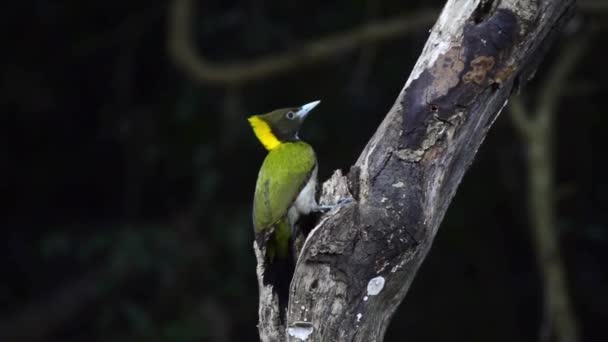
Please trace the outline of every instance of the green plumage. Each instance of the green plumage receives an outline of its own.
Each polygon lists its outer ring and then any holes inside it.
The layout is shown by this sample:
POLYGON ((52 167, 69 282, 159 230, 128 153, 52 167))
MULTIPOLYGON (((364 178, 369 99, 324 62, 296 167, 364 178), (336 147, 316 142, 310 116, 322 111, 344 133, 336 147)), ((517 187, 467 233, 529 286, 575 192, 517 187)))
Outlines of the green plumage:
POLYGON ((255 191, 253 207, 253 220, 256 245, 264 254, 263 275, 262 279, 264 286, 270 285, 273 292, 277 296, 280 314, 284 319, 288 302, 290 285, 297 258, 299 243, 303 241, 304 231, 297 233, 294 227, 300 217, 318 209, 315 198, 317 166, 315 154, 311 146, 299 139, 298 132, 307 115, 321 101, 314 101, 299 107, 281 108, 265 114, 249 116, 248 120, 256 136, 268 152, 259 172, 255 191), (299 233, 299 237, 291 236, 299 233))
POLYGON ((259 172, 254 198, 253 213, 253 219, 256 235, 267 236, 274 231, 274 237, 268 241, 268 257, 273 258, 275 254, 282 258, 287 254, 292 222, 288 222, 288 212, 302 189, 308 181, 316 164, 315 154, 311 146, 301 141, 283 143, 269 152, 263 163, 259 172))
POLYGON ((273 225, 274 231, 274 238, 268 242, 268 248, 267 255, 270 260, 273 260, 275 256, 285 259, 288 255, 289 245, 289 239, 291 235, 291 227, 288 220, 287 216, 285 216, 273 225))

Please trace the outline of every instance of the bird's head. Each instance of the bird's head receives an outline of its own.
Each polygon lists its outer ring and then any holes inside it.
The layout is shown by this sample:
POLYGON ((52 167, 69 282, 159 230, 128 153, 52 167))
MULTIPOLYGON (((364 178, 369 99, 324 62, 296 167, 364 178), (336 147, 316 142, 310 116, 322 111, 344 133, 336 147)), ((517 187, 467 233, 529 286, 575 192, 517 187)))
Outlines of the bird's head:
POLYGON ((248 120, 252 127, 256 136, 267 150, 271 150, 286 142, 295 141, 299 140, 298 132, 304 120, 313 108, 318 105, 321 101, 315 101, 298 107, 278 109, 266 114, 256 115, 249 117, 248 120))

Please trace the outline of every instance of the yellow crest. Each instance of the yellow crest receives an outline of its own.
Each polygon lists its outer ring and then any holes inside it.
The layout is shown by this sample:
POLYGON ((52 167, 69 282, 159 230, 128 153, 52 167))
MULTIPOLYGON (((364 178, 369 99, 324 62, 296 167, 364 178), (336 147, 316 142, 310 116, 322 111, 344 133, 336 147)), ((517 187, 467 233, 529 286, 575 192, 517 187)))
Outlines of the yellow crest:
POLYGON ((273 133, 270 127, 267 122, 266 122, 258 116, 252 116, 247 119, 251 125, 256 136, 266 149, 270 151, 282 144, 273 133))

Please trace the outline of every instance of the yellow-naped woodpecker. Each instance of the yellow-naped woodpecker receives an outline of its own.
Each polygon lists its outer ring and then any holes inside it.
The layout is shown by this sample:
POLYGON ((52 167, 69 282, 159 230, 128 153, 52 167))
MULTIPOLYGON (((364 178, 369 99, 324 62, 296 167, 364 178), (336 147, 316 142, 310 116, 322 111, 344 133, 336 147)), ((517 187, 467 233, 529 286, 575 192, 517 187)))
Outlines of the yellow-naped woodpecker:
POLYGON ((315 152, 311 146, 299 138, 298 131, 307 116, 321 101, 315 101, 299 107, 278 109, 266 114, 250 116, 248 120, 256 136, 268 152, 259 171, 255 191, 253 206, 253 222, 256 241, 261 249, 266 251, 266 261, 265 278, 272 282, 279 293, 279 299, 287 295, 291 273, 285 274, 293 271, 294 261, 292 242, 296 223, 299 217, 319 209, 315 198, 317 179, 317 162, 315 152))

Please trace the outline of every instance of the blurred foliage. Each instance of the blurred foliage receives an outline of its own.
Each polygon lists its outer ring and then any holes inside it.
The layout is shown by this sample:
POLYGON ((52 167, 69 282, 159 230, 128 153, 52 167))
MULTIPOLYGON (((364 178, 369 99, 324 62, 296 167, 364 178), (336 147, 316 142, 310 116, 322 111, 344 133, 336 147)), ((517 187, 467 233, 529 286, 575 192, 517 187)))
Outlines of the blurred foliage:
MULTIPOLYGON (((348 169, 375 130, 402 87, 424 43, 429 27, 375 47, 371 58, 358 58, 368 47, 267 80, 232 89, 194 83, 174 66, 166 52, 167 3, 139 1, 6 2, 3 12, 8 31, 23 37, 5 43, 0 89, 7 153, 3 155, 1 192, 9 197, 2 220, 4 281, 0 285, 0 331, 33 329, 26 318, 36 312, 41 318, 39 336, 29 340, 68 341, 256 341, 257 299, 250 208, 254 184, 264 151, 247 127, 246 116, 315 99, 323 100, 300 134, 317 148, 322 180, 336 168, 348 169), (63 315, 58 294, 67 288, 75 309, 63 315), (78 288, 93 281, 94 288, 83 293, 78 288)), ((449 210, 434 247, 388 332, 386 341, 450 339, 454 340, 535 341, 541 315, 538 279, 525 213, 525 183, 522 146, 516 143, 508 120, 500 118, 482 148, 449 210)), ((578 71, 558 116, 556 170, 559 182, 575 188, 559 201, 560 224, 575 304, 587 341, 598 341, 608 337, 601 327, 608 315, 608 240, 605 168, 601 149, 606 118, 600 105, 605 86, 606 70, 591 67, 604 57, 595 49, 578 71)), ((256 1, 203 1, 197 10, 196 45, 207 58, 222 62, 246 60, 282 51, 330 33, 355 27, 369 20, 370 1, 256 1)), ((376 4, 374 21, 427 6, 439 8, 443 2, 385 0, 376 4)), ((533 94, 536 82, 524 91, 533 94)), ((536 77, 543 78, 543 66, 536 77)))

